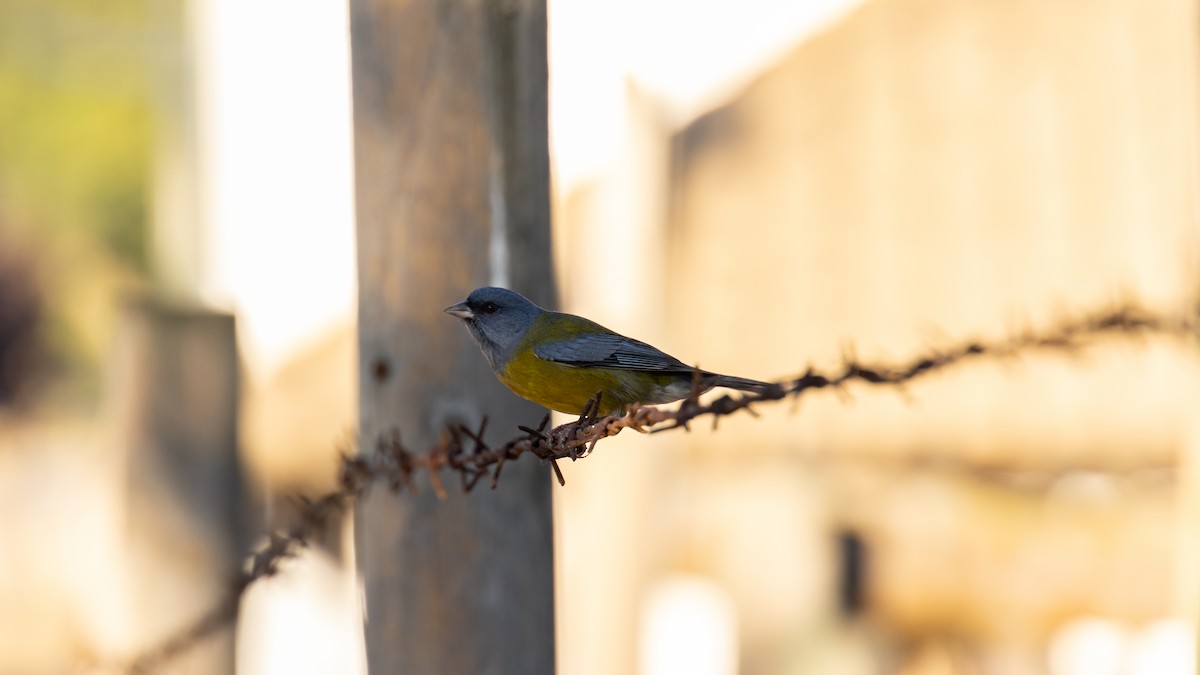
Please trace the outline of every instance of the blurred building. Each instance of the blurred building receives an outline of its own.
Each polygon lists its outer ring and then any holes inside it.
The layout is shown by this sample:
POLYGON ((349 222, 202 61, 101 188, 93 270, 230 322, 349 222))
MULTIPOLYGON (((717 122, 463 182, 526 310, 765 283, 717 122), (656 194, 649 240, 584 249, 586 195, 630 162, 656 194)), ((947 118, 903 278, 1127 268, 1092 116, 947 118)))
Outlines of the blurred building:
MULTIPOLYGON (((178 631, 221 602, 252 541, 265 527, 288 522, 288 494, 324 491, 335 481, 338 449, 353 436, 353 239, 346 10, 339 2, 296 8, 273 2, 13 0, 0 7, 0 437, 0 478, 6 506, 0 520, 0 673, 60 673, 92 666, 102 673, 178 631)), ((310 672, 352 672, 360 643, 354 597, 338 561, 340 539, 334 527, 323 550, 299 563, 284 584, 259 586, 244 602, 236 656, 239 672, 298 672, 289 645, 308 631, 321 637, 303 657, 310 672)), ((157 672, 220 672, 234 668, 235 633, 219 632, 157 672)))
MULTIPOLYGON (((951 0, 874 0, 802 44, 723 105, 674 130, 651 95, 632 90, 628 110, 629 146, 611 172, 566 200, 560 223, 568 306, 712 370, 765 379, 838 368, 845 355, 888 364, 961 339, 996 339, 1130 299, 1165 312, 1186 307, 1196 293, 1196 14, 1194 2, 966 2, 951 0)), ((582 636, 564 628, 562 658, 567 672, 626 672, 649 645, 631 618, 656 601, 656 589, 680 577, 702 579, 729 604, 742 673, 942 673, 1193 672, 1189 623, 1195 601, 1193 544, 1179 542, 1197 514, 1186 505, 1194 485, 1182 468, 1197 445, 1194 344, 1148 340, 1098 346, 1075 360, 1043 355, 960 367, 898 391, 857 387, 762 411, 763 419, 723 419, 720 431, 666 439, 621 438, 573 471, 563 492, 563 622, 592 627, 582 636), (1080 671, 1078 653, 1099 653, 1095 635, 1112 655, 1111 671, 1080 671), (1152 672, 1136 645, 1169 625, 1152 672), (1073 627, 1088 617, 1112 629, 1072 643, 1073 627), (849 582, 853 602, 838 596, 849 582)))

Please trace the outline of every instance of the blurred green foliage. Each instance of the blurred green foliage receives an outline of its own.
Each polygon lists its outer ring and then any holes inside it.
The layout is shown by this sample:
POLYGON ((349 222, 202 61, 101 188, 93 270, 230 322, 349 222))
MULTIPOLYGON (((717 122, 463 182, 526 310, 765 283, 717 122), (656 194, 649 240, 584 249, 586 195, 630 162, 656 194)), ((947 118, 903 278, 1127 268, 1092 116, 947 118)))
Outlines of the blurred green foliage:
POLYGON ((147 213, 152 133, 149 47, 150 13, 156 0, 5 0, 0 3, 0 246, 18 247, 34 261, 39 295, 45 300, 40 331, 54 379, 94 393, 101 356, 111 335, 113 310, 120 289, 136 282, 145 274, 147 213))

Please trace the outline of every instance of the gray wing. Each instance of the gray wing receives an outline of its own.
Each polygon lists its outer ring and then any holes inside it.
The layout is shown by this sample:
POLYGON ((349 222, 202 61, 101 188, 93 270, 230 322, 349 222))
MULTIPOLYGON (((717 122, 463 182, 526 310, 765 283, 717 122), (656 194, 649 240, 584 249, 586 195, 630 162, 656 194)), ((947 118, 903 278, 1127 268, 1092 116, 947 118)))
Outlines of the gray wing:
POLYGON ((690 367, 673 357, 645 343, 616 334, 588 334, 567 340, 539 345, 534 348, 535 355, 541 359, 578 367, 602 367, 626 370, 675 372, 682 371, 692 371, 690 367))

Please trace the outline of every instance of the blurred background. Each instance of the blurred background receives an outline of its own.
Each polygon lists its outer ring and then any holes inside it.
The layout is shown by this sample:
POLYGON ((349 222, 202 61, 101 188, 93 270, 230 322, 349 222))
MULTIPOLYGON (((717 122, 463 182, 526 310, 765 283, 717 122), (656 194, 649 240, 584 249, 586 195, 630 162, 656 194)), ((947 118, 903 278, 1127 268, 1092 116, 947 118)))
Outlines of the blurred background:
MULTIPOLYGON (((1196 310, 1198 6, 1189 0, 891 0, 550 2, 551 119, 557 277, 564 307, 709 369, 768 380, 839 365, 848 352, 868 362, 902 360, 962 338, 995 339, 1128 300, 1166 314, 1196 310)), ((4 0, 0 15, 0 673, 58 673, 103 665, 173 632, 213 604, 259 531, 288 517, 287 494, 329 491, 356 419, 354 222, 347 6, 274 0, 4 0)), ((1194 341, 1111 340, 1071 358, 1048 354, 968 364, 894 391, 853 387, 723 421, 721 431, 610 439, 587 461, 565 466, 567 488, 555 490, 559 672, 576 673, 1194 674, 1200 586, 1200 380, 1194 341)), ((191 659, 236 657, 239 673, 362 673, 357 584, 339 532, 245 596, 236 633, 206 641, 191 659)))

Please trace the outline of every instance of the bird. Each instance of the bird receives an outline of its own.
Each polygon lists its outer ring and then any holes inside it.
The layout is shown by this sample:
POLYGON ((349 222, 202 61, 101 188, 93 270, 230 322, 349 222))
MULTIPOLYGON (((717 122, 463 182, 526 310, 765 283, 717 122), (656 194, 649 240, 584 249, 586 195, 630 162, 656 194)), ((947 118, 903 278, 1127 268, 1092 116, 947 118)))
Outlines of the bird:
POLYGON ((759 393, 776 386, 769 383, 699 370, 644 342, 622 335, 583 317, 543 309, 514 290, 485 286, 471 292, 467 299, 443 310, 462 321, 499 380, 515 394, 551 410, 578 415, 591 406, 590 412, 601 415, 623 415, 631 404, 664 404, 718 387, 759 393), (599 394, 598 404, 592 401, 599 394))

